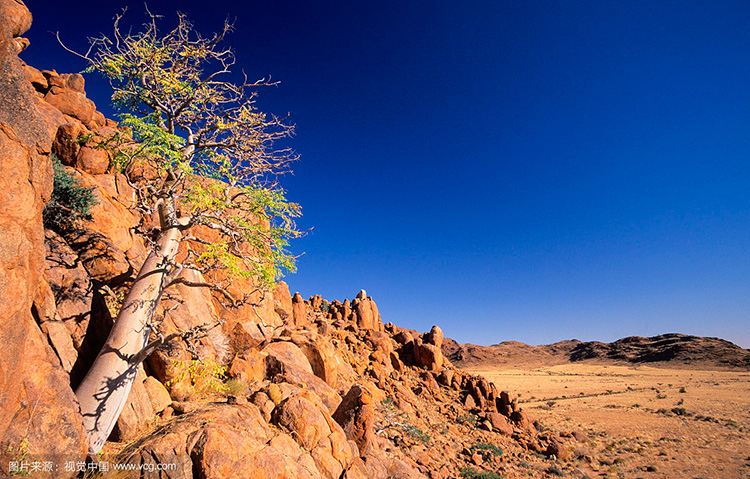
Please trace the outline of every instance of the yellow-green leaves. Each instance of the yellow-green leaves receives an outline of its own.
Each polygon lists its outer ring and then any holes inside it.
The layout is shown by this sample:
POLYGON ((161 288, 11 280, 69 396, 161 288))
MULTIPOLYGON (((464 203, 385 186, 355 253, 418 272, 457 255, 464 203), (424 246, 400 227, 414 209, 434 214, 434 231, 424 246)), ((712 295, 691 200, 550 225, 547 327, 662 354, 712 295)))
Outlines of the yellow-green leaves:
POLYGON ((230 69, 235 61, 232 50, 221 46, 221 41, 232 26, 227 23, 221 32, 208 38, 196 33, 184 15, 178 14, 178 26, 164 33, 158 30, 159 17, 153 15, 140 33, 120 29, 121 14, 116 17, 113 41, 103 37, 93 41, 92 68, 108 78, 113 89, 112 101, 121 111, 121 124, 128 131, 119 136, 120 153, 115 155, 119 171, 128 175, 137 192, 138 209, 152 216, 159 205, 175 205, 169 226, 185 225, 196 249, 181 264, 203 273, 221 270, 232 277, 255 278, 261 286, 269 287, 286 271, 294 271, 294 257, 287 249, 289 239, 301 236, 294 220, 302 215, 300 206, 288 200, 276 180, 297 157, 289 148, 275 148, 276 141, 291 136, 293 128, 278 117, 259 111, 255 104, 257 87, 276 84, 266 81, 232 83, 230 69))

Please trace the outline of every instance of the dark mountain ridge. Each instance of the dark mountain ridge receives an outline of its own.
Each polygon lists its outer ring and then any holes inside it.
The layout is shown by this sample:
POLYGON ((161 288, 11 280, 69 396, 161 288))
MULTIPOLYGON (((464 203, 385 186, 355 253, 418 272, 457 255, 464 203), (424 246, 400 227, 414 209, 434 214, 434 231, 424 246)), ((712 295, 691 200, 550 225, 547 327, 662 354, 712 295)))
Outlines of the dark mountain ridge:
POLYGON ((571 362, 589 361, 638 364, 648 364, 660 366, 702 368, 733 368, 750 369, 750 351, 724 339, 672 333, 651 337, 631 336, 609 343, 595 341, 587 342, 576 340, 567 340, 547 345, 533 346, 514 341, 508 341, 489 346, 480 346, 469 344, 461 344, 446 338, 443 348, 444 354, 457 364, 477 365, 481 364, 494 365, 533 365, 546 366, 571 362))

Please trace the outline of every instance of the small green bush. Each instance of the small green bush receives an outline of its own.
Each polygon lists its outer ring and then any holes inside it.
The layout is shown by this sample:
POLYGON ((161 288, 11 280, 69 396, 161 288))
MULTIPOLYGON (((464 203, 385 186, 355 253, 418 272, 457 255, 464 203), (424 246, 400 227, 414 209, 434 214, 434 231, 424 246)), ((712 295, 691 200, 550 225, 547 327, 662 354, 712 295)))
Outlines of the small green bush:
POLYGON ((79 179, 68 172, 56 156, 52 153, 51 157, 53 165, 54 183, 51 199, 45 206, 43 212, 44 227, 59 232, 73 227, 77 221, 91 219, 90 210, 97 202, 93 192, 94 188, 81 187, 79 179))
POLYGON ((472 449, 478 451, 487 451, 494 456, 501 456, 503 453, 502 449, 498 447, 493 444, 481 442, 479 442, 473 446, 472 445, 472 449))
POLYGON ((420 441, 424 443, 428 443, 431 439, 430 435, 426 433, 417 427, 412 425, 407 425, 405 429, 406 435, 412 439, 420 441))
POLYGON ((459 472, 461 478, 466 479, 503 479, 506 477, 493 472, 481 472, 476 470, 468 466, 464 466, 466 467, 461 468, 459 472))
POLYGON ((321 304, 320 308, 323 313, 328 313, 330 309, 330 304, 327 300, 323 299, 321 303, 321 304))
POLYGON ((473 424, 477 422, 477 416, 472 414, 468 414, 470 415, 460 415, 456 418, 456 422, 463 424, 469 423, 473 424))

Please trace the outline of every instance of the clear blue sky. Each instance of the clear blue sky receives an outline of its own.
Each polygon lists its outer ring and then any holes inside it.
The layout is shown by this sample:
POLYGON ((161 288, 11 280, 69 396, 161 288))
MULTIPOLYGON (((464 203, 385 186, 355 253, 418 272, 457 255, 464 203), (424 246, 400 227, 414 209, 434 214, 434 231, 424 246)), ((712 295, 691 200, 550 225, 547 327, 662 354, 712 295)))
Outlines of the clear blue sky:
MULTIPOLYGON (((293 291, 335 299, 351 298, 363 287, 374 297, 385 321, 424 331, 436 324, 457 341, 486 345, 512 339, 536 345, 567 339, 611 341, 626 336, 672 332, 721 337, 750 348, 750 8, 747 1, 418 1, 247 1, 168 1, 151 2, 151 10, 166 15, 165 27, 174 24, 174 10, 181 9, 207 34, 219 29, 225 16, 236 18, 236 29, 228 41, 236 48, 238 63, 252 78, 271 74, 282 86, 261 92, 260 107, 278 114, 289 112, 298 130, 292 144, 302 158, 284 184, 305 212, 299 226, 315 230, 292 246, 301 256, 298 273, 286 279, 293 291)), ((85 66, 58 47, 49 31, 58 30, 69 45, 84 50, 85 37, 111 31, 111 18, 125 2, 27 0, 35 18, 29 50, 22 55, 32 66, 79 72, 85 66)), ((86 88, 101 110, 109 113, 106 90, 91 77, 86 88)), ((132 1, 128 17, 138 24, 143 3, 132 1)))

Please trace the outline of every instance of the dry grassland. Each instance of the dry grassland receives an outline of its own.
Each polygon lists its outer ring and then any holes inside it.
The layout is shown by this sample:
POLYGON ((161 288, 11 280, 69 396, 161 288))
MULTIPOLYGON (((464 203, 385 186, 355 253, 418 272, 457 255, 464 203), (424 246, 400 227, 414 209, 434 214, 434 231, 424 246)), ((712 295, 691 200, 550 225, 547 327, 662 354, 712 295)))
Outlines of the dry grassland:
POLYGON ((570 457, 568 461, 577 468, 579 477, 633 478, 720 479, 750 478, 750 371, 722 371, 586 364, 565 364, 548 367, 517 369, 501 366, 496 369, 463 369, 486 377, 501 389, 507 390, 517 396, 522 407, 545 428, 563 432, 583 432, 588 439, 569 442, 570 457))

